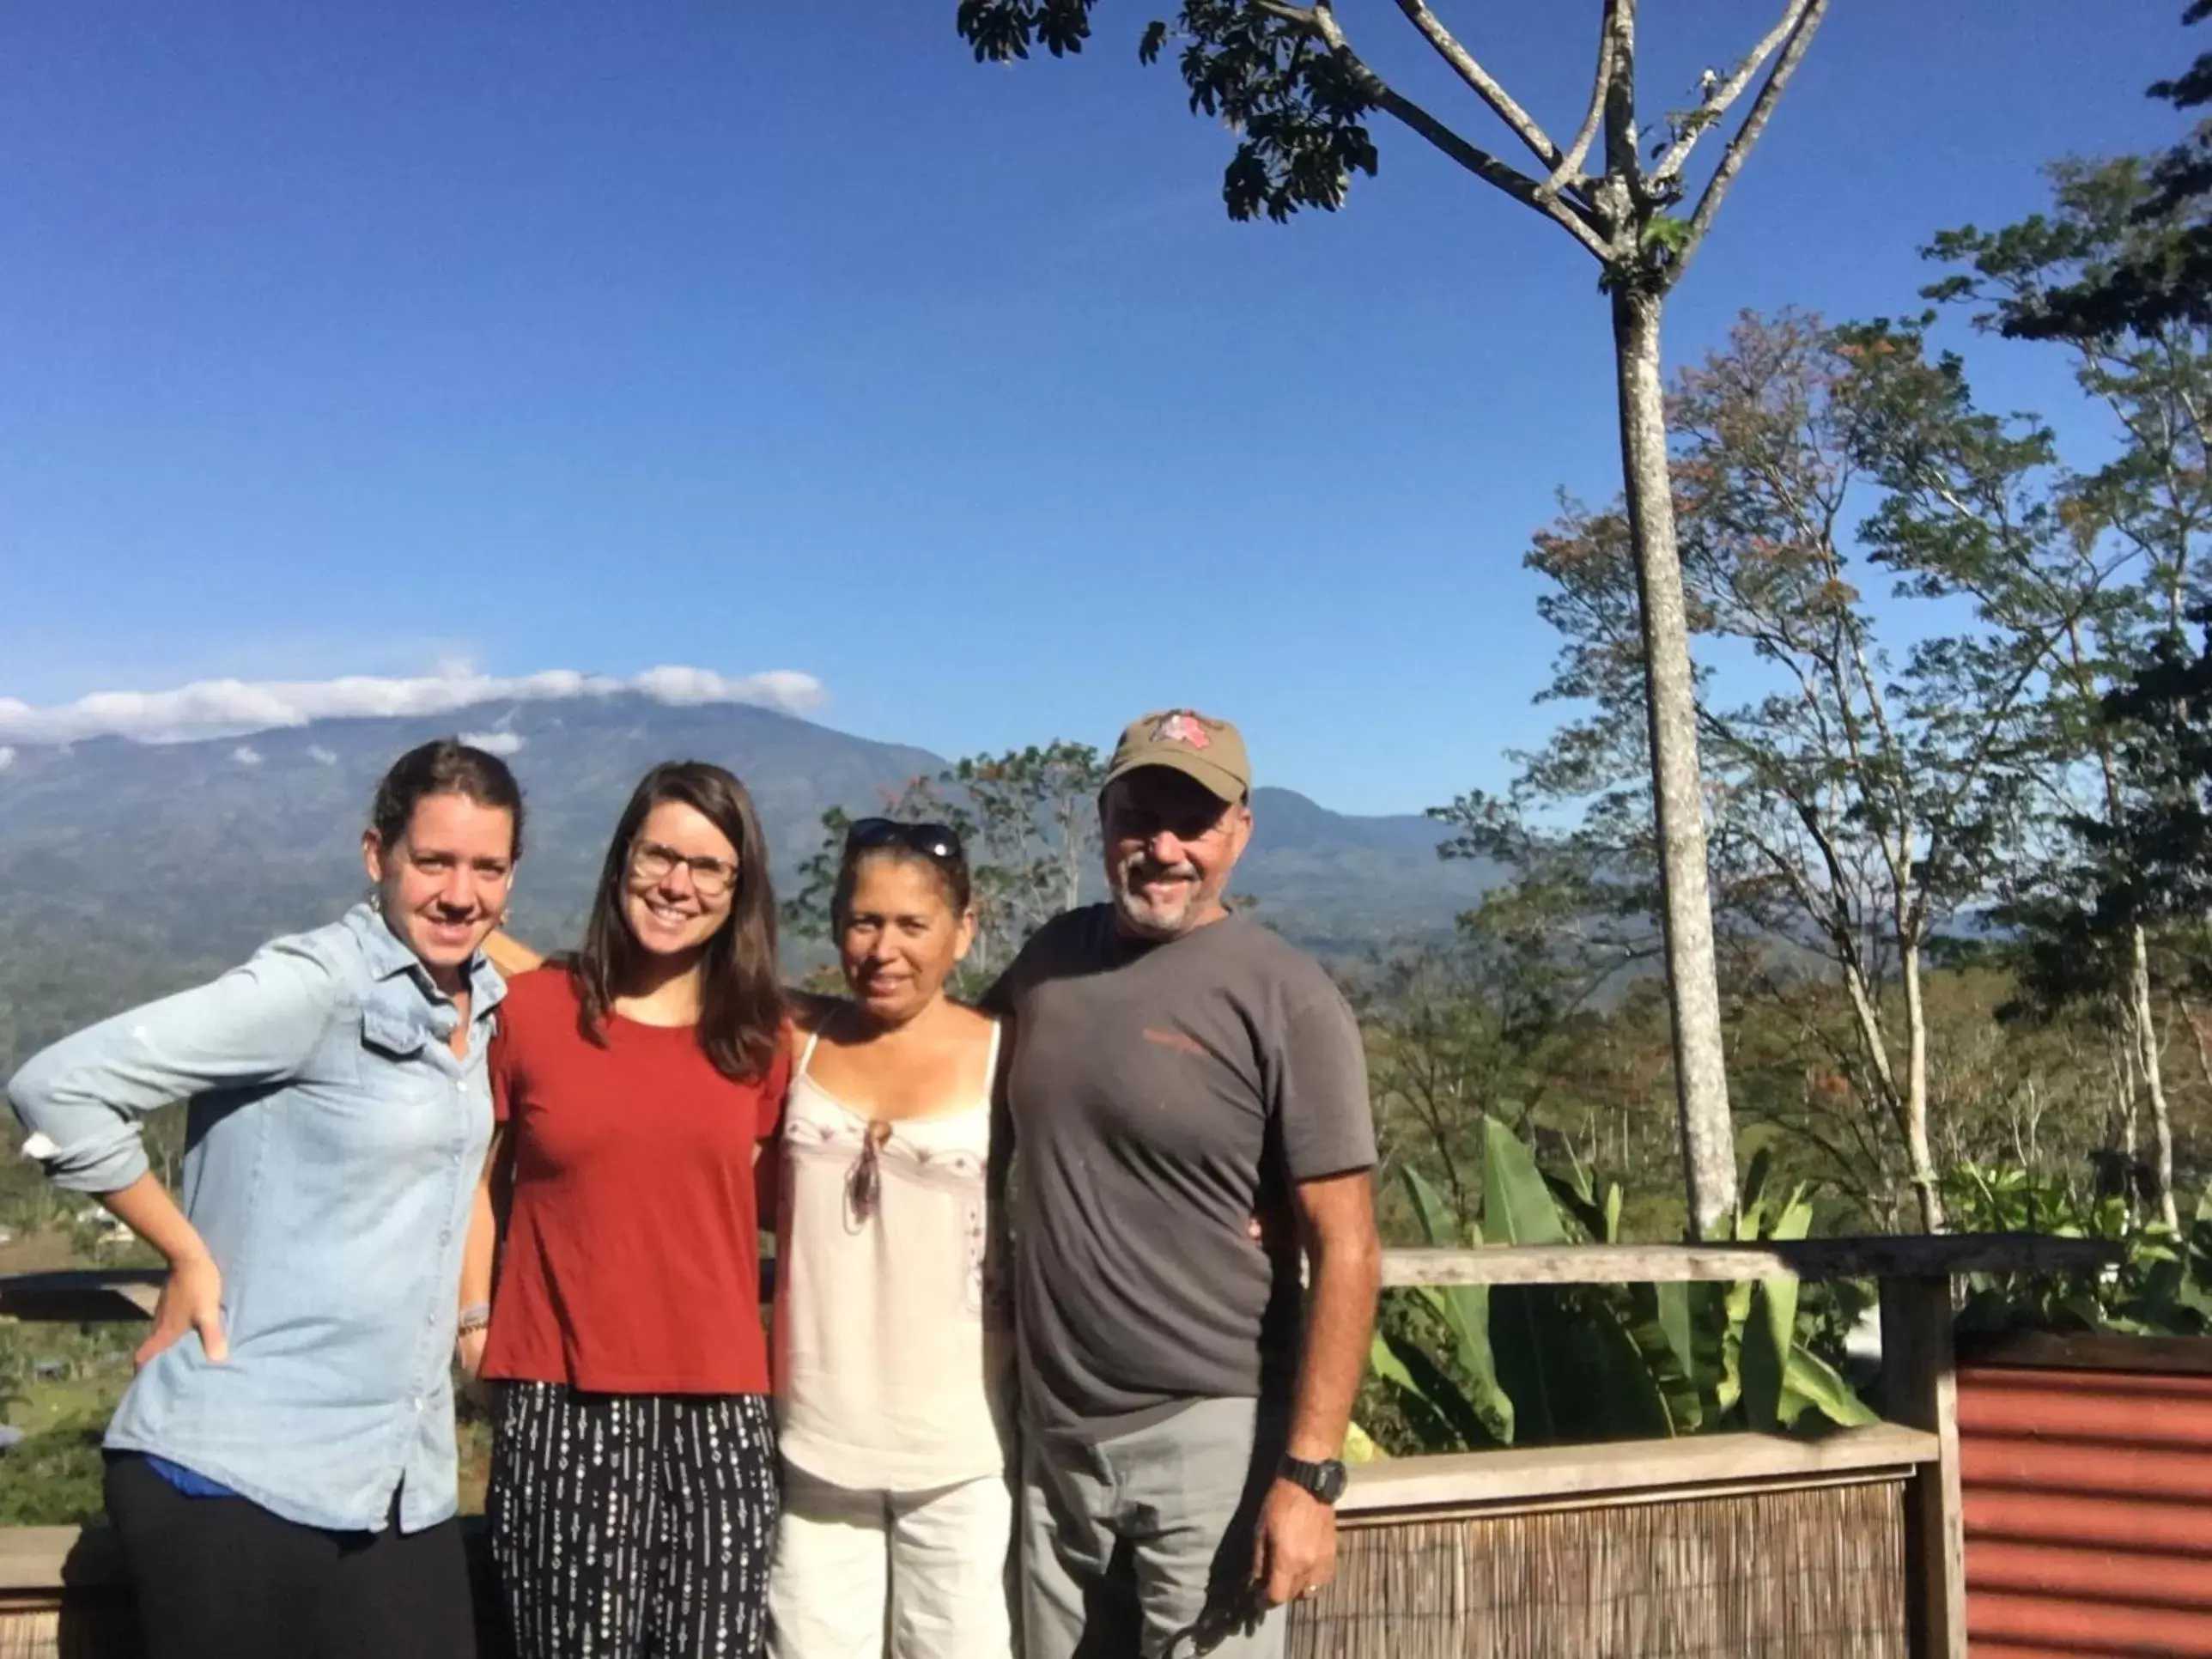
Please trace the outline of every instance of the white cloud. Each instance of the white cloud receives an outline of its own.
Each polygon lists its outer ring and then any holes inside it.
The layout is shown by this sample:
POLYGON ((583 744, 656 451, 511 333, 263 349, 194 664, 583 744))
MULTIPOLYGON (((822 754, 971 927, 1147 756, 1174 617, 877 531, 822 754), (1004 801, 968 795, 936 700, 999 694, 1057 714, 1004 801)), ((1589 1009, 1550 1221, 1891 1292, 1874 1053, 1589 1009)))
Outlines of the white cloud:
POLYGON ((4 772, 16 759, 16 750, 11 746, 0 746, 0 772, 4 772))
POLYGON ((319 763, 327 766, 335 765, 339 758, 335 752, 319 744, 310 744, 307 751, 309 757, 319 763))
POLYGON ((495 701, 541 701, 636 691, 671 704, 742 702, 799 714, 820 707, 827 696, 822 684, 811 675, 784 669, 733 678, 696 667, 661 666, 629 678, 588 675, 566 669, 505 678, 471 672, 412 678, 348 677, 324 681, 202 681, 166 692, 100 692, 70 703, 40 708, 15 699, 0 698, 0 741, 62 744, 105 735, 159 743, 244 734, 331 718, 438 714, 495 701))
POLYGON ((264 758, 260 753, 249 745, 242 744, 232 750, 232 759, 240 764, 249 767, 260 766, 264 758))
POLYGON ((459 741, 496 756, 509 757, 520 750, 527 741, 521 736, 510 731, 494 730, 479 732, 464 732, 459 734, 459 741))

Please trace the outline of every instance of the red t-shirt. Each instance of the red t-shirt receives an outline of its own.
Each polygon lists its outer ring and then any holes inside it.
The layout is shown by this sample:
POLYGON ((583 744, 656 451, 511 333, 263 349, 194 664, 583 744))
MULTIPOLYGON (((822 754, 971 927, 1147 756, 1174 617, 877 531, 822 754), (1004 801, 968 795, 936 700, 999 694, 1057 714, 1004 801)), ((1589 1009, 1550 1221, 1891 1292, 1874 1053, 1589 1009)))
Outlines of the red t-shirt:
POLYGON ((558 1382, 589 1392, 714 1394, 768 1393, 769 1380, 760 1312, 754 1153, 772 1157, 789 1068, 781 1049, 763 1079, 733 1082, 714 1069, 690 1027, 659 1028, 609 1015, 602 1048, 579 1033, 577 999, 564 969, 549 966, 512 980, 489 1057, 495 1117, 506 1125, 512 1148, 513 1191, 482 1371, 487 1377, 558 1382))

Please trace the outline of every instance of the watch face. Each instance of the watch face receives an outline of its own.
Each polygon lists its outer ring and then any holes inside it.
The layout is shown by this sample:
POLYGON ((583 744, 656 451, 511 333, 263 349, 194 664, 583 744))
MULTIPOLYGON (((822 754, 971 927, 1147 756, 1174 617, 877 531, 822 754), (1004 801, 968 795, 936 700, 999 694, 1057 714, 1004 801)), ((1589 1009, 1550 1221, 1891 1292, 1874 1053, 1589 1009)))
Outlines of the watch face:
POLYGON ((1339 1460, 1312 1462, 1287 1457, 1284 1461, 1284 1474, 1324 1504, 1334 1505, 1341 1496, 1348 1483, 1348 1474, 1345 1465, 1339 1460))

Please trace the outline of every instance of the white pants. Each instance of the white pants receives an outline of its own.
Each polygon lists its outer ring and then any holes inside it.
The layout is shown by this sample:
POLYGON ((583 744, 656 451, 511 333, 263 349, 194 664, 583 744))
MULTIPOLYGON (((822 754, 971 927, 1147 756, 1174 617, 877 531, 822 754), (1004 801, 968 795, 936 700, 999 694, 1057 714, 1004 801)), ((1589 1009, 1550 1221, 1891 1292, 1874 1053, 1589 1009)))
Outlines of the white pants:
POLYGON ((853 1489, 819 1480, 786 1462, 783 1504, 769 1582, 769 1653, 775 1659, 1010 1659, 1012 1650, 1008 1571, 1014 1514, 1009 1481, 997 1475, 915 1493, 853 1489))

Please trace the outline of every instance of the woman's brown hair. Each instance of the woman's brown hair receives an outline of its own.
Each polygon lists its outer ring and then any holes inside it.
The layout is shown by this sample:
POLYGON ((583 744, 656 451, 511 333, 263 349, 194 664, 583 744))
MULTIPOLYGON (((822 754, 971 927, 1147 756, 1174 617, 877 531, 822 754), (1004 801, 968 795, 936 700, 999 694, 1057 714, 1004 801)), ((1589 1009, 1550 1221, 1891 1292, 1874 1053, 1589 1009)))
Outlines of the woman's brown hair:
POLYGON ((423 743, 397 759, 380 780, 370 806, 370 824, 388 856, 410 829, 416 810, 424 799, 443 794, 459 795, 482 807, 508 811, 512 822, 511 857, 519 860, 523 849, 524 807, 522 792, 513 773, 501 758, 449 737, 423 743))
POLYGON ((737 850, 738 868, 728 915, 707 942, 702 957, 698 1043, 717 1071, 735 1080, 763 1076, 777 1053, 784 1012, 777 956, 776 915, 765 841, 750 793, 735 775, 708 762, 686 761, 659 763, 640 781, 622 815, 605 860, 581 946, 565 963, 580 1002, 579 1029, 586 1040, 605 1048, 604 1023, 616 997, 631 982, 639 951, 623 912, 632 846, 653 807, 669 800, 689 805, 712 823, 737 850))

